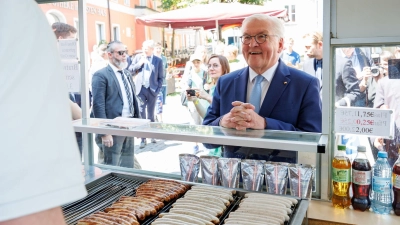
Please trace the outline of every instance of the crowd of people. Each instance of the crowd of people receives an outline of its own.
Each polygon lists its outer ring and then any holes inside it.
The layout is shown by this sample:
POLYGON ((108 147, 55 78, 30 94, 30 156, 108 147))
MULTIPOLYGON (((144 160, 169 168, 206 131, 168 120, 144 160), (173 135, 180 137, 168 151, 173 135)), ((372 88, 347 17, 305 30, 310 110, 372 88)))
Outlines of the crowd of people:
MULTIPOLYGON (((231 73, 238 75, 237 80, 243 74, 252 78, 256 75, 263 75, 265 79, 261 81, 261 104, 267 97, 276 104, 283 99, 280 94, 288 94, 289 101, 293 101, 291 94, 300 95, 299 91, 295 90, 290 93, 286 90, 282 93, 272 81, 278 79, 277 71, 283 70, 286 74, 283 88, 292 86, 293 79, 288 80, 288 74, 295 74, 299 71, 303 71, 307 74, 317 79, 319 98, 322 94, 323 39, 322 33, 316 31, 304 34, 303 39, 295 42, 304 43, 304 53, 300 54, 294 50, 295 39, 284 36, 284 30, 279 21, 274 21, 270 18, 251 18, 259 23, 264 21, 266 26, 260 27, 258 33, 250 26, 252 33, 246 37, 245 27, 242 26, 242 48, 240 52, 236 45, 226 45, 221 42, 215 47, 215 54, 210 54, 205 46, 199 44, 186 64, 180 84, 188 102, 185 106, 192 119, 192 123, 197 125, 206 124, 216 125, 211 121, 217 119, 219 126, 223 120, 215 117, 214 112, 218 111, 218 115, 230 108, 237 109, 237 105, 226 106, 227 102, 217 102, 224 105, 214 105, 212 100, 221 97, 217 87, 221 76, 231 73), (269 54, 271 49, 263 48, 264 43, 273 44, 276 38, 278 46, 272 51, 276 56, 276 64, 270 65, 271 60, 275 61, 271 54, 264 58, 264 51, 269 54), (269 64, 259 71, 255 67, 260 64, 269 64), (257 57, 263 58, 257 63, 257 57), (185 92, 191 89, 195 92, 185 92), (297 69, 292 73, 291 68, 297 69), (256 46, 252 47, 253 42, 256 46)), ((98 71, 110 64, 121 63, 127 75, 131 75, 132 83, 128 83, 127 89, 131 88, 131 100, 136 99, 139 113, 134 117, 148 119, 152 122, 163 122, 163 106, 166 102, 167 83, 166 79, 171 76, 166 57, 162 54, 163 48, 161 43, 146 39, 141 50, 129 56, 125 46, 125 52, 119 50, 117 57, 121 56, 125 61, 121 62, 111 55, 114 51, 109 48, 111 44, 100 43, 91 55, 91 64, 89 72, 90 90, 93 94, 93 105, 92 116, 99 118, 114 118, 118 116, 125 117, 124 112, 132 107, 128 103, 125 84, 120 79, 118 92, 123 102, 123 109, 121 113, 117 106, 118 113, 112 116, 100 116, 96 111, 98 104, 98 88, 92 81, 98 71)), ((358 47, 354 48, 337 48, 335 52, 335 106, 382 108, 389 107, 385 100, 385 92, 380 84, 388 79, 388 74, 398 73, 398 68, 388 64, 390 60, 400 56, 400 48, 385 49, 379 48, 358 47), (379 103, 374 100, 378 95, 379 103)), ((298 130, 320 132, 320 126, 313 120, 307 121, 307 116, 303 117, 296 113, 292 119, 285 119, 283 124, 278 123, 274 126, 264 125, 269 129, 298 130)), ((110 156, 103 156, 104 152, 113 152, 118 155, 125 153, 123 146, 118 150, 109 150, 107 141, 114 143, 116 137, 109 136, 105 140, 96 140, 100 150, 99 161, 108 164, 122 166, 121 162, 110 161, 110 156)), ((240 87, 241 93, 230 93, 235 97, 229 100, 245 103, 250 103, 251 91, 256 85, 252 79, 251 84, 240 87)), ((377 151, 394 145, 381 138, 369 138, 372 155, 376 155, 377 151)), ((346 144, 351 148, 356 149, 356 145, 360 143, 359 137, 354 135, 338 136, 339 142, 346 144)), ((266 113, 265 124, 273 124, 270 118, 283 122, 271 115, 275 111, 273 105, 265 109, 261 105, 259 110, 266 113)), ((212 148, 208 154, 222 156, 221 146, 207 146, 212 148)), ((192 154, 197 154, 205 150, 199 143, 194 143, 192 154)), ((320 112, 318 100, 313 96, 306 97, 316 103, 316 112, 320 112)), ((148 143, 146 138, 142 138, 139 147, 144 149, 148 143)), ((396 160, 397 150, 393 146, 391 159, 396 160)), ((222 151, 228 155, 228 151, 235 152, 238 150, 228 150, 230 146, 225 146, 222 151)), ((233 123, 239 129, 250 128, 233 123)), ((319 118, 320 114, 311 113, 314 119, 319 118)), ((140 168, 139 162, 135 161, 136 168, 140 168)), ((156 139, 151 139, 149 143, 156 143, 156 139)), ((233 124, 222 123, 231 128, 233 124)), ((233 117, 232 120, 244 120, 233 117)), ((246 153, 246 158, 253 153, 246 153)), ((108 89, 102 92, 109 93, 108 89)), ((119 103, 113 103, 112 107, 119 103)), ((246 84, 244 79, 242 84, 246 84)))

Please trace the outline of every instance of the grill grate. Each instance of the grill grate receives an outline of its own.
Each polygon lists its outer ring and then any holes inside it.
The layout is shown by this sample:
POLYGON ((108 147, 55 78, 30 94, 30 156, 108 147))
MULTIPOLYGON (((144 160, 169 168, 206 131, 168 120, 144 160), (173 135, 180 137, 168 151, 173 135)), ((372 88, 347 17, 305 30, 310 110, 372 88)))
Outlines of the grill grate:
POLYGON ((88 195, 84 198, 75 202, 65 205, 62 207, 65 219, 67 224, 74 225, 78 220, 82 218, 98 211, 102 211, 116 201, 122 196, 134 196, 136 190, 139 185, 143 183, 143 181, 132 180, 112 175, 91 186, 87 186, 88 195))

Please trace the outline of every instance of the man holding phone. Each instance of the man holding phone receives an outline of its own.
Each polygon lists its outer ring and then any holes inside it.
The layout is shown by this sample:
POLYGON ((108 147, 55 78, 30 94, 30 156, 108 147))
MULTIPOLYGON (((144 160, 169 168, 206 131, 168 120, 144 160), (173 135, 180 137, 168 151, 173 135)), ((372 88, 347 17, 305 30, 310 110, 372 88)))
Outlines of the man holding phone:
POLYGON ((191 96, 196 96, 196 91, 192 89, 188 89, 187 91, 186 89, 187 94, 191 96))

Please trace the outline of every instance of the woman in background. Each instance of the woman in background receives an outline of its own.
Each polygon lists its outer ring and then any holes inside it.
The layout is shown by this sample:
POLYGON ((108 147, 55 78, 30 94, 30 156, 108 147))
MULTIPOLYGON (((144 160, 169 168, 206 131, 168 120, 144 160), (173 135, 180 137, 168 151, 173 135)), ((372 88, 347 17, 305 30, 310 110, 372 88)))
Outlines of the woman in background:
MULTIPOLYGON (((213 96, 216 84, 219 78, 220 77, 230 72, 230 68, 229 63, 226 57, 221 55, 212 55, 209 59, 207 64, 208 66, 208 73, 203 85, 203 88, 192 88, 196 90, 196 95, 194 96, 187 95, 188 100, 190 105, 194 106, 195 111, 190 113, 198 118, 201 123, 205 116, 208 108, 212 101, 213 96)), ((214 151, 210 151, 210 155, 221 155, 220 149, 215 149, 214 151)), ((195 154, 199 153, 195 151, 195 154)))

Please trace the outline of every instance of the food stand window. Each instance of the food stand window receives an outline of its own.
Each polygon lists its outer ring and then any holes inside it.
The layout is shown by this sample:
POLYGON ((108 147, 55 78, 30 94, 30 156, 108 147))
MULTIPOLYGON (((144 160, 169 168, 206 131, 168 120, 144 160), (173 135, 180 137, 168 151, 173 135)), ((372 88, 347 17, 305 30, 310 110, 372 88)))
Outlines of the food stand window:
MULTIPOLYGON (((368 136, 367 132, 375 132, 378 127, 383 128, 382 124, 386 125, 390 133, 391 126, 395 126, 397 102, 391 105, 394 114, 390 114, 390 110, 386 111, 393 117, 392 124, 386 124, 382 123, 382 118, 377 118, 377 109, 371 101, 373 91, 369 90, 369 99, 362 98, 367 93, 360 91, 360 83, 365 90, 363 76, 364 67, 368 67, 374 74, 380 70, 380 74, 384 73, 381 67, 387 67, 377 60, 381 60, 381 56, 386 56, 387 51, 396 56, 399 43, 400 30, 393 28, 397 27, 398 13, 394 6, 398 5, 398 1, 392 0, 387 1, 383 4, 358 0, 348 2, 332 0, 334 1, 324 1, 323 47, 324 51, 323 86, 330 89, 323 93, 323 102, 331 102, 323 106, 323 133, 330 133, 329 154, 321 155, 322 166, 321 171, 322 176, 321 183, 321 189, 328 192, 322 193, 321 198, 329 201, 331 190, 331 179, 330 175, 331 169, 331 161, 338 143, 345 143, 349 146, 348 153, 352 153, 352 146, 360 144, 370 148, 375 145, 371 142, 373 138, 380 137, 375 133, 368 136), (346 120, 346 116, 338 117, 335 112, 343 112, 342 107, 351 108, 360 107, 359 113, 368 112, 371 119, 363 118, 354 118, 354 114, 347 120, 360 119, 359 123, 364 125, 349 127, 339 126, 338 122, 346 121, 335 121, 335 118, 346 120), (351 65, 346 63, 347 59, 351 60, 351 65), (352 131, 344 133, 343 129, 352 131), (346 79, 342 82, 343 73, 346 79), (376 127, 371 130, 372 124, 376 127), (349 84, 352 79, 353 86, 349 84), (352 132, 358 130, 359 134, 352 132), (382 15, 372 17, 371 15, 382 15), (375 66, 380 67, 376 70, 375 66), (380 28, 376 30, 371 28, 380 28)), ((385 77, 378 82, 388 79, 390 84, 397 87, 397 79, 389 79, 389 69, 385 77)), ((373 159, 373 149, 369 149, 369 158, 373 159)), ((374 83, 373 78, 364 80, 374 83)), ((387 94, 390 88, 384 88, 387 94)), ((390 140, 390 134, 385 138, 390 140)), ((396 136, 395 129, 392 137, 396 136)))
MULTIPOLYGON (((127 136, 152 138, 184 141, 185 143, 192 142, 209 143, 242 146, 260 148, 280 149, 282 155, 281 159, 285 161, 316 165, 318 167, 318 153, 323 153, 327 140, 326 136, 316 133, 317 134, 299 132, 273 131, 256 131, 240 133, 235 131, 218 128, 212 128, 204 126, 177 125, 159 124, 152 124, 148 127, 130 131, 93 126, 93 119, 89 119, 89 97, 88 77, 85 72, 88 68, 90 64, 88 60, 80 60, 80 65, 81 74, 85 74, 79 77, 80 81, 79 91, 82 95, 82 101, 83 119, 78 122, 75 127, 75 132, 83 132, 83 158, 87 169, 94 165, 107 169, 138 172, 137 170, 96 164, 97 152, 99 150, 94 142, 94 134, 105 131, 115 135, 122 134, 127 136)), ((85 8, 80 0, 60 3, 50 3, 46 5, 56 7, 75 12, 73 18, 79 17, 80 31, 85 31, 86 23, 86 17, 85 10, 79 11, 80 7, 85 8)), ((163 176, 171 176, 177 178, 178 171, 172 171, 165 174, 166 171, 158 171, 156 165, 148 171, 143 171, 144 173, 157 174, 162 173, 163 176)), ((89 58, 89 54, 84 51, 80 51, 77 58, 89 58)), ((88 49, 86 42, 78 43, 78 49, 88 49)), ((79 39, 86 40, 87 36, 85 32, 79 32, 79 39)), ((155 152, 154 157, 163 156, 155 152)), ((71 24, 75 21, 66 21, 67 23, 71 24)), ((172 163, 163 161, 164 164, 172 163)), ((104 35, 108 36, 107 31, 104 35)), ((175 158, 178 159, 178 153, 175 158)))

